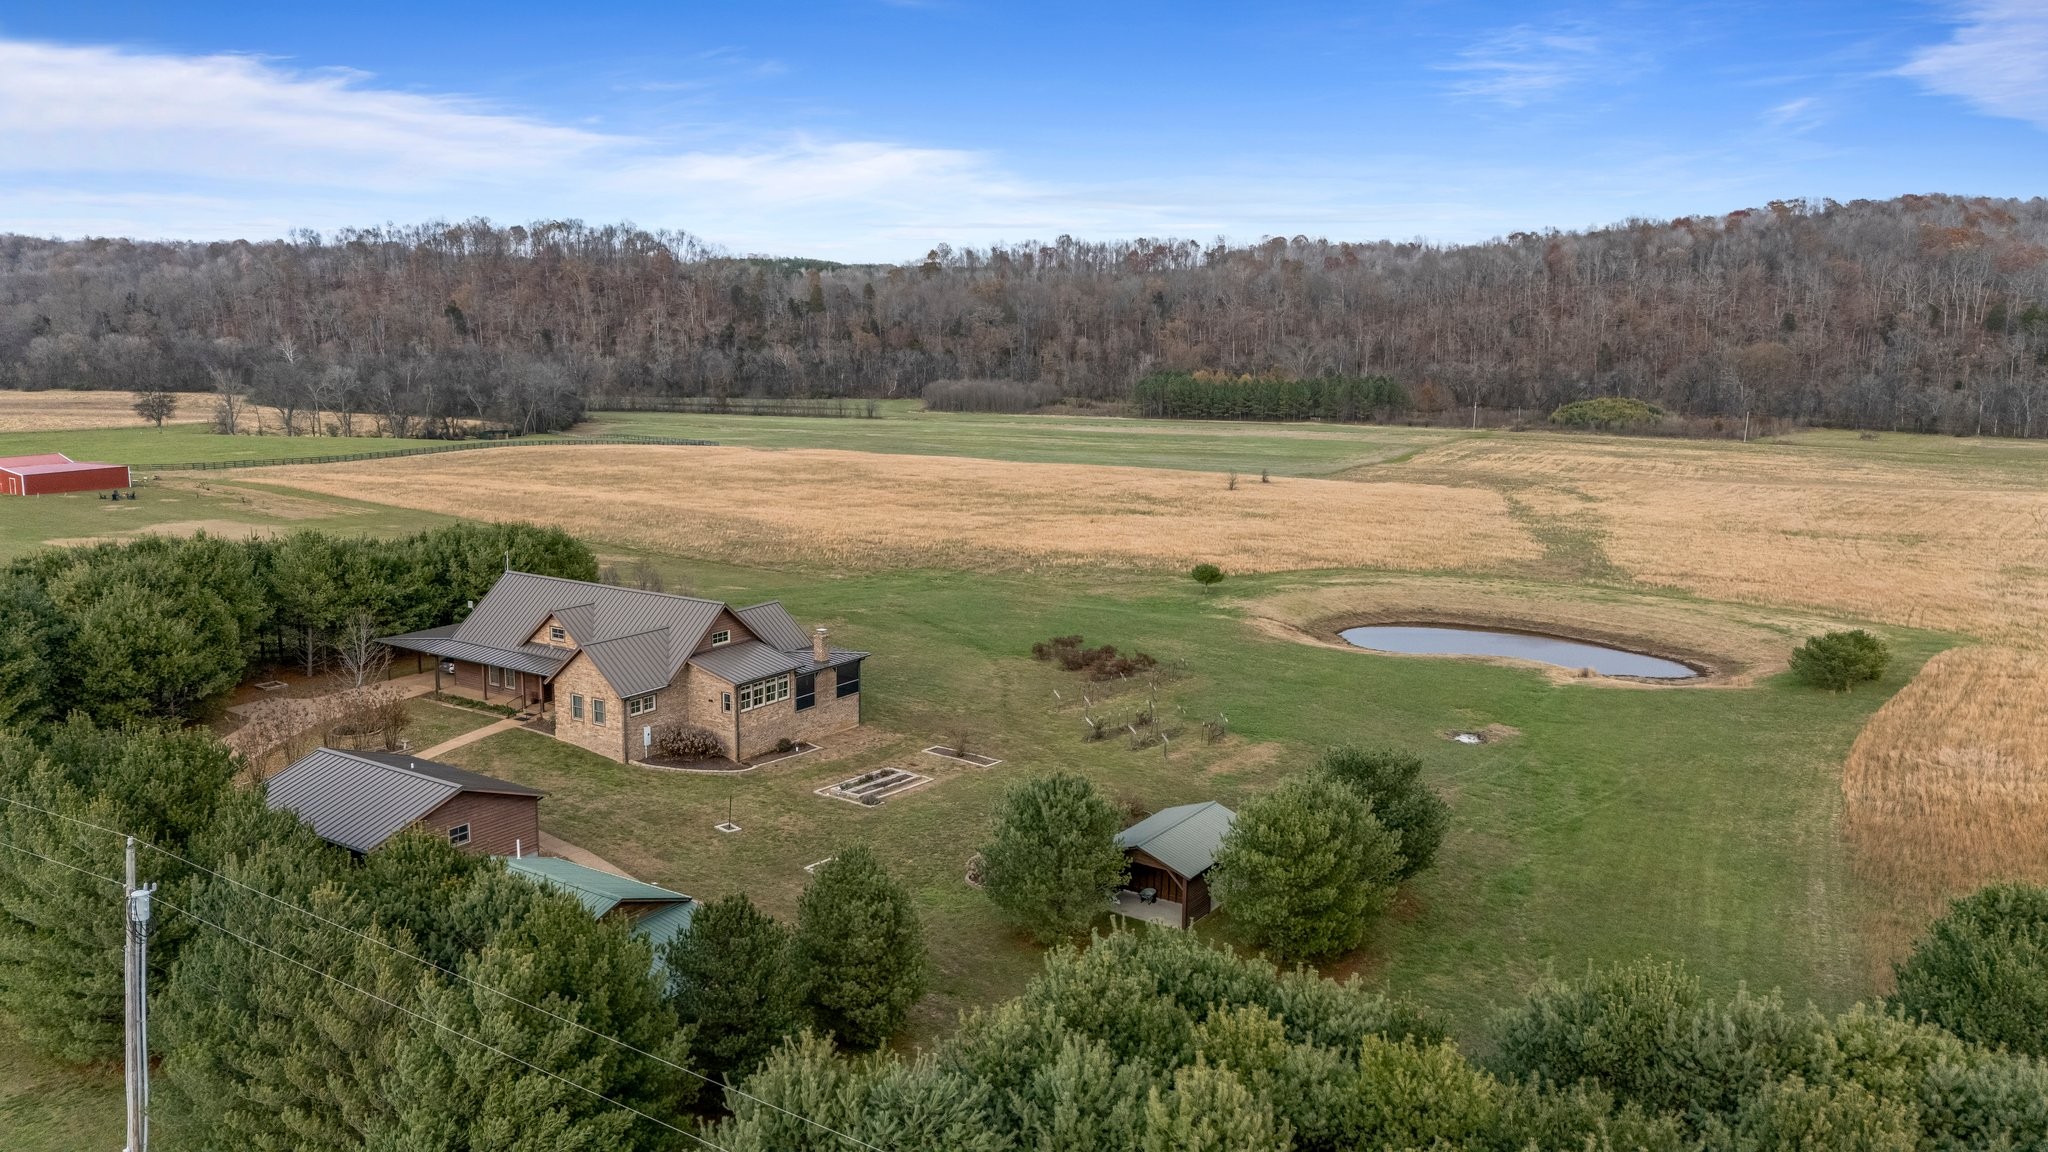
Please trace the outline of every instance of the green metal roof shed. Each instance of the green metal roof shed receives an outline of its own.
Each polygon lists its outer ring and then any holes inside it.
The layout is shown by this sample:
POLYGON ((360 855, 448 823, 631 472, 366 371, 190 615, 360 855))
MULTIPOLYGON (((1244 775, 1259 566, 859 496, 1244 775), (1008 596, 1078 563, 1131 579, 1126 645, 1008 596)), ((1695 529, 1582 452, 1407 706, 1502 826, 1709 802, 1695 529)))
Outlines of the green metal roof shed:
POLYGON ((576 897, 597 920, 616 914, 631 921, 633 931, 655 947, 658 968, 660 947, 689 928, 697 903, 689 896, 648 883, 555 857, 524 856, 502 858, 508 871, 537 883, 556 887, 576 897))

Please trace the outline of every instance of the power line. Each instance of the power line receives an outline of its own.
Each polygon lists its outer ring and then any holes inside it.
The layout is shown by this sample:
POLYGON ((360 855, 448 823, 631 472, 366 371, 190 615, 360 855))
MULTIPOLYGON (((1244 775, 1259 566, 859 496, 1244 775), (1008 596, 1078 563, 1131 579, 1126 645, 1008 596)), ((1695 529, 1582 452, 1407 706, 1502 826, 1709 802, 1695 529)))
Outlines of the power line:
POLYGON ((358 994, 473 1044, 501 1058, 509 1060, 690 1139, 717 1152, 728 1152, 721 1147, 685 1129, 513 1054, 438 1020, 362 988, 329 972, 284 953, 159 897, 157 902, 168 909, 358 994))
MULTIPOLYGON (((139 836, 136 842, 179 862, 326 925, 375 944, 399 956, 607 1042, 812 1127, 871 1152, 887 1152, 883 1148, 713 1077, 645 1050, 619 1038, 598 1031, 577 1020, 494 987, 414 953, 191 860, 139 836)), ((0 800, 114 836, 127 836, 123 832, 2 794, 0 800)))

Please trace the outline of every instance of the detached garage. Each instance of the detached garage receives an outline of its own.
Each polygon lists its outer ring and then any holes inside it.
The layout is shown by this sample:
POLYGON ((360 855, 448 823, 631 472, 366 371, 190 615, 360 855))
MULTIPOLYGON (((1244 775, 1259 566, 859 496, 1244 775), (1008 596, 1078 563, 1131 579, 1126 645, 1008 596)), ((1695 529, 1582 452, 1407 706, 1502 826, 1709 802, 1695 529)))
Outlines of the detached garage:
POLYGON ((74 461, 62 453, 0 458, 0 495, 36 495, 111 490, 130 487, 129 471, 126 465, 74 461))

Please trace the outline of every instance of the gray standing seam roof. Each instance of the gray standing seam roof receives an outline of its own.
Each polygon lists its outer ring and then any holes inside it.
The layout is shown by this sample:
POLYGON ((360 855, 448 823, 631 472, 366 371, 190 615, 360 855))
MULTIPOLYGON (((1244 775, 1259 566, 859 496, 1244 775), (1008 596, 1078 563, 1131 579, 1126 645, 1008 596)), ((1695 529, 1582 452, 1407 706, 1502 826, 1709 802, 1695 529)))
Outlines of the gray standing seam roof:
POLYGON ((664 688, 687 661, 735 685, 793 672, 803 674, 864 659, 868 653, 832 648, 825 662, 811 660, 811 638, 777 600, 731 611, 758 638, 692 655, 693 650, 727 606, 718 601, 507 571, 460 624, 383 638, 394 647, 546 676, 556 676, 578 649, 587 654, 607 682, 623 696, 634 696, 664 688), (577 649, 564 649, 529 641, 551 616, 561 621, 577 649))
POLYGON ((793 653, 810 648, 811 638, 779 601, 770 601, 748 607, 735 609, 734 613, 758 639, 781 651, 793 653))
POLYGON ((731 684, 739 685, 795 671, 808 662, 808 652, 801 657, 777 649, 759 640, 751 640, 716 648, 691 656, 690 663, 731 684))
POLYGON ((291 810, 324 839, 357 852, 368 853, 460 792, 473 792, 538 797, 545 795, 537 790, 400 754, 353 752, 321 747, 282 770, 266 785, 266 803, 272 810, 291 810))
POLYGON ((1120 848, 1142 850, 1186 879, 1198 876, 1212 866, 1222 840, 1234 822, 1234 813, 1215 801, 1166 808, 1117 833, 1116 842, 1120 848))

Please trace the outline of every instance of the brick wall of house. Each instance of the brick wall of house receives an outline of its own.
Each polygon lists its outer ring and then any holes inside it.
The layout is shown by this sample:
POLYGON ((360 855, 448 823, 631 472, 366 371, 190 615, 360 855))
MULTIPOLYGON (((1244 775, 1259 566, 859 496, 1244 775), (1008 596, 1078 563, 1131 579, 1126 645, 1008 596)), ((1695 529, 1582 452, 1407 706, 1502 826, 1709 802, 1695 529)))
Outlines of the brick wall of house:
POLYGON ((537 851, 539 842, 538 797, 463 792, 456 795, 423 817, 419 823, 444 835, 452 828, 465 824, 470 826, 470 839, 460 850, 477 855, 511 855, 516 845, 529 853, 537 851))
POLYGON ((765 754, 773 750, 779 740, 786 738, 794 742, 816 741, 828 735, 855 727, 860 723, 859 692, 840 698, 836 692, 836 669, 817 673, 816 705, 799 713, 795 708, 796 695, 794 682, 789 697, 740 714, 740 758, 744 759, 765 754))
MULTIPOLYGON (((622 701, 613 691, 587 655, 579 653, 556 676, 553 684, 554 698, 555 737, 613 760, 626 760, 628 724, 622 701), (605 722, 602 726, 592 723, 592 700, 605 699, 605 722), (580 694, 584 699, 584 715, 580 720, 573 715, 572 698, 580 694)), ((637 735, 638 727, 630 729, 637 735)))

